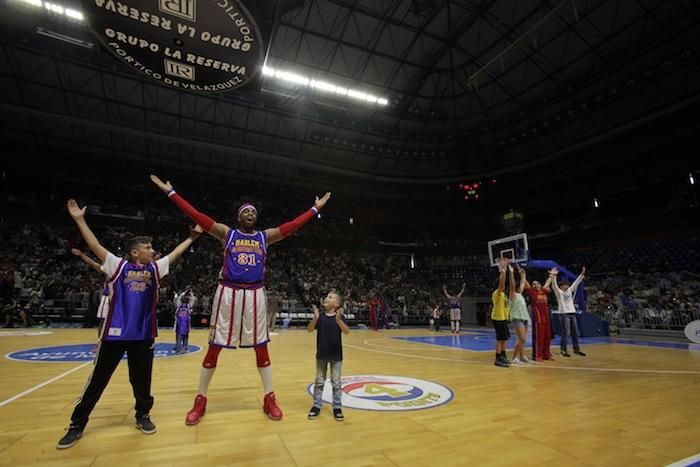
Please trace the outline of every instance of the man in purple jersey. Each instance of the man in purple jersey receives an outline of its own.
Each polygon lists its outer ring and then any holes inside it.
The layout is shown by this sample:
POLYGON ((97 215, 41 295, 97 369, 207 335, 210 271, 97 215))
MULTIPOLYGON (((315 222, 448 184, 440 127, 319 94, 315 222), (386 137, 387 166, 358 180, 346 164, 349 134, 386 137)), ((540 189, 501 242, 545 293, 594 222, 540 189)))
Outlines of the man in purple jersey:
POLYGON ((67 202, 68 210, 87 245, 103 264, 101 268, 108 278, 107 283, 111 293, 110 307, 104 325, 99 350, 95 359, 95 366, 82 396, 72 415, 67 432, 58 443, 57 448, 64 449, 73 446, 80 438, 91 413, 125 352, 127 356, 130 380, 135 398, 136 425, 145 434, 156 433, 156 428, 148 415, 154 403, 150 393, 153 358, 153 343, 157 333, 156 310, 160 280, 169 273, 169 268, 192 244, 203 230, 197 225, 187 239, 181 243, 168 255, 156 261, 150 238, 143 236, 133 237, 126 244, 127 259, 118 258, 103 247, 88 226, 84 218, 86 207, 80 208, 74 199, 67 202))
POLYGON ((270 228, 260 231, 256 229, 257 210, 253 204, 245 203, 237 210, 238 230, 219 223, 196 209, 175 192, 170 182, 164 182, 152 174, 151 179, 182 211, 222 244, 224 248, 224 260, 218 277, 219 283, 213 299, 208 351, 204 359, 200 375, 199 389, 192 408, 186 416, 186 425, 198 424, 206 410, 207 399, 206 394, 217 364, 219 354, 222 348, 254 347, 258 369, 263 385, 264 392, 263 411, 271 420, 281 420, 283 416, 272 387, 272 374, 267 346, 269 331, 267 324, 267 300, 263 284, 267 247, 292 234, 315 216, 331 197, 329 191, 321 198, 316 197, 314 206, 293 220, 285 223, 276 228, 270 228))
POLYGON ((192 308, 190 304, 190 297, 186 295, 182 297, 181 302, 176 311, 175 318, 176 345, 175 352, 178 353, 186 353, 188 350, 188 338, 191 327, 191 318, 192 308))
POLYGON ((451 295, 448 293, 446 285, 443 285, 443 291, 449 302, 450 306, 450 312, 451 332, 454 334, 459 334, 460 330, 461 318, 461 300, 465 290, 466 284, 467 283, 463 283, 460 292, 456 295, 451 295))

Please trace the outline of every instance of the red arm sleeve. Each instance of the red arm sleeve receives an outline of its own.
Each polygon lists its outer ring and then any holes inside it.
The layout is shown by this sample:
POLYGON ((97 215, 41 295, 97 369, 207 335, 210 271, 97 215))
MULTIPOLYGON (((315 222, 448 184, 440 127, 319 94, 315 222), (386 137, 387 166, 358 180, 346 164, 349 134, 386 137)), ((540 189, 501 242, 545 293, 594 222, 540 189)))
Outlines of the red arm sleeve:
POLYGON ((179 195, 176 192, 172 191, 167 195, 178 207, 185 214, 194 222, 202 227, 205 231, 209 232, 212 228, 215 222, 212 218, 198 211, 179 195))
POLYGON ((282 237, 286 237, 292 234, 300 228, 310 220, 318 211, 314 206, 307 211, 297 217, 293 220, 285 223, 279 226, 278 228, 282 237))

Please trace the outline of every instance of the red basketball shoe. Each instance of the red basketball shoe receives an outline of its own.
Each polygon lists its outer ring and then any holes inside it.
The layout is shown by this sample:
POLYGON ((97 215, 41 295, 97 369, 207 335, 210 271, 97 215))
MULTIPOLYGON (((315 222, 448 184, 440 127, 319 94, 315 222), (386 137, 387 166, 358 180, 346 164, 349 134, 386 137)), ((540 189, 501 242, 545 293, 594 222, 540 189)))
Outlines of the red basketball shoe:
POLYGON ((205 413, 206 409, 207 398, 199 393, 195 399, 193 407, 187 414, 186 419, 186 425, 194 425, 198 424, 201 420, 205 413))
POLYGON ((278 405, 273 391, 265 395, 264 400, 263 411, 267 414, 270 419, 275 420, 281 420, 283 417, 283 413, 278 405))

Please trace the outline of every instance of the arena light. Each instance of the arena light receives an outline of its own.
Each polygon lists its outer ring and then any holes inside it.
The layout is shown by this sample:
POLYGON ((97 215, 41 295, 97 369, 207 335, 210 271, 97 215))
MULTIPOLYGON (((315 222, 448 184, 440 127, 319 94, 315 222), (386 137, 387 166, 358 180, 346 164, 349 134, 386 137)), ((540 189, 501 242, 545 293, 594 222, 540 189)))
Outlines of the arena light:
POLYGON ((354 218, 350 217, 349 220, 349 224, 352 225, 354 224, 354 218))
POLYGON ((595 197, 593 201, 593 205, 595 208, 599 208, 600 204, 599 205, 599 200, 596 198, 595 197))
POLYGON ((294 72, 287 71, 264 66, 263 71, 264 76, 282 81, 307 87, 317 92, 332 94, 345 97, 359 101, 382 106, 388 105, 388 99, 380 97, 355 89, 351 89, 322 80, 312 79, 294 72))
POLYGON ((695 184, 695 180, 693 174, 694 173, 689 173, 688 176, 688 180, 690 185, 694 185, 695 184))
POLYGON ((84 21, 84 17, 83 13, 72 8, 66 7, 58 3, 39 0, 15 0, 19 3, 40 8, 42 7, 53 14, 67 17, 74 20, 80 21, 84 21))
POLYGON ((79 46, 86 48, 91 49, 93 48, 94 44, 71 36, 66 35, 50 30, 40 27, 36 27, 36 33, 53 39, 62 41, 72 45, 79 46))

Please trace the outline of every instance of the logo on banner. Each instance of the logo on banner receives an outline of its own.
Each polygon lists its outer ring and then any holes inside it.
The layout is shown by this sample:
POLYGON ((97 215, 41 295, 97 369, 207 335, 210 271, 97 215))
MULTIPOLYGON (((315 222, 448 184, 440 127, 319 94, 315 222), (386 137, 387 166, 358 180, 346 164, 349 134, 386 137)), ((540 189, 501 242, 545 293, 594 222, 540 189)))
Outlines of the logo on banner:
POLYGON ((169 13, 182 18, 195 22, 196 20, 196 15, 195 0, 159 0, 159 10, 164 13, 169 13))
MULTIPOLYGON (((9 360, 44 362, 81 362, 92 361, 95 356, 94 351, 96 344, 79 344, 75 345, 67 345, 33 348, 12 352, 6 355, 9 360)), ((172 343, 157 343, 154 347, 154 357, 159 358, 177 356, 172 348, 176 345, 172 343)), ((189 345, 188 353, 198 352, 202 348, 195 345, 189 345)), ((126 359, 126 353, 123 358, 126 359)))
MULTIPOLYGON (((342 395, 341 402, 343 407, 368 410, 385 411, 403 411, 433 408, 449 402, 454 396, 453 392, 445 386, 434 382, 412 378, 395 376, 375 375, 355 375, 341 378, 342 395)), ((330 380, 326 380, 322 398, 324 402, 332 404, 332 388, 330 380)), ((312 396, 315 388, 313 383, 306 388, 312 396)))
POLYGON ((165 60, 165 72, 169 75, 193 81, 195 80, 195 71, 194 67, 181 63, 166 59, 165 60))
POLYGON ((232 0, 209 1, 199 0, 83 0, 83 7, 87 22, 95 36, 120 60, 140 73, 169 86, 183 90, 210 92, 227 91, 244 85, 252 80, 262 68, 263 54, 262 36, 254 18, 241 2, 232 0))

